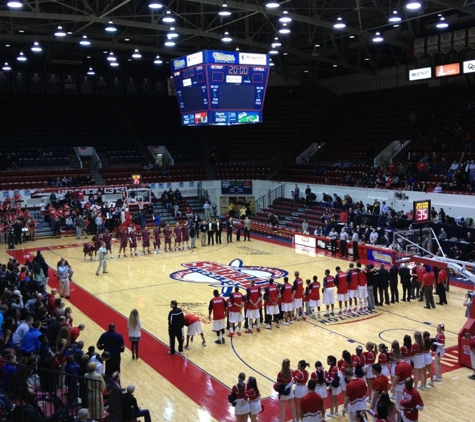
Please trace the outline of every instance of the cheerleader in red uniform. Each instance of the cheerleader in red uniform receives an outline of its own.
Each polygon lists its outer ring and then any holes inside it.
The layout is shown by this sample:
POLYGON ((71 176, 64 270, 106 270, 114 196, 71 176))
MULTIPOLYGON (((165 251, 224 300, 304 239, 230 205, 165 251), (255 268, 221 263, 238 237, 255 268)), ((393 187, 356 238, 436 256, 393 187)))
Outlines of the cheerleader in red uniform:
POLYGON ((401 348, 401 360, 410 364, 411 364, 412 360, 412 343, 411 338, 409 335, 405 335, 403 339, 403 345, 401 348))
POLYGON ((441 360, 445 353, 445 326, 443 323, 439 323, 437 327, 437 334, 435 338, 435 343, 433 344, 437 347, 435 353, 435 374, 434 381, 439 381, 442 379, 441 360))
POLYGON ((346 389, 346 385, 345 370, 348 368, 353 368, 353 361, 350 352, 346 350, 345 349, 342 353, 342 357, 343 358, 338 361, 338 367, 340 372, 341 388, 342 393, 343 391, 343 396, 345 395, 346 389))
POLYGON ((290 368, 290 360, 285 358, 282 362, 281 370, 278 374, 277 379, 277 387, 280 391, 279 392, 280 414, 280 422, 285 422, 285 418, 286 402, 289 403, 292 419, 295 420, 296 418, 296 411, 294 399, 294 393, 292 389, 292 371, 290 368), (289 394, 283 394, 289 391, 290 390, 289 394))
POLYGON ((382 369, 381 373, 387 377, 390 378, 390 373, 388 365, 389 363, 389 359, 387 346, 382 343, 378 345, 378 353, 379 351, 378 359, 378 363, 381 365, 382 369))
POLYGON ((399 343, 397 340, 394 340, 391 345, 391 351, 389 355, 389 363, 391 379, 391 393, 395 398, 395 389, 396 383, 394 382, 395 380, 395 369, 397 365, 401 360, 401 351, 399 343))
POLYGON ((329 385, 330 397, 330 412, 326 415, 329 417, 339 416, 338 411, 339 406, 338 397, 340 395, 341 391, 340 383, 341 379, 339 374, 336 358, 331 355, 327 357, 327 364, 331 366, 328 371, 328 376, 327 381, 329 385))
MULTIPOLYGON (((315 371, 311 374, 311 378, 316 381, 316 385, 315 392, 319 394, 323 398, 324 407, 326 403, 326 399, 328 395, 327 390, 326 380, 327 380, 329 376, 327 371, 325 371, 321 362, 317 361, 315 364, 315 371)), ((326 412, 325 408, 322 417, 324 417, 326 412)))
POLYGON ((257 415, 263 410, 262 408, 259 389, 258 390, 257 382, 256 378, 251 376, 248 379, 247 389, 246 394, 248 398, 250 405, 250 416, 251 422, 257 422, 257 415))
POLYGON ((365 353, 366 359, 365 374, 366 372, 366 381, 368 388, 368 393, 369 397, 368 402, 371 402, 372 396, 373 387, 373 383, 375 376, 372 371, 372 365, 376 362, 376 358, 377 354, 375 348, 376 350, 376 344, 372 342, 367 342, 366 347, 367 352, 365 353))
POLYGON ((424 344, 423 340, 422 333, 417 330, 414 334, 414 342, 412 345, 413 362, 414 366, 413 368, 414 378, 414 385, 417 387, 419 380, 421 384, 419 387, 420 389, 424 390, 428 387, 425 387, 425 377, 424 373, 425 363, 423 354, 424 344))
POLYGON ((295 405, 296 409, 300 409, 300 401, 302 397, 306 395, 308 391, 307 388, 307 383, 309 378, 309 374, 306 369, 310 365, 304 360, 300 360, 298 363, 298 369, 293 372, 293 376, 292 380, 295 385, 294 395, 295 397, 295 405))
POLYGON ((250 404, 246 393, 247 389, 247 385, 245 382, 245 373, 240 373, 238 377, 238 383, 232 387, 232 391, 235 395, 235 413, 237 422, 247 422, 250 411, 250 404))
MULTIPOLYGON (((423 335, 424 345, 423 353, 424 359, 425 368, 423 371, 423 379, 426 380, 427 378, 427 373, 429 374, 430 380, 427 385, 434 387, 434 378, 433 363, 431 351, 431 339, 429 331, 424 331, 423 335)), ((427 388, 425 382, 423 385, 427 388)))

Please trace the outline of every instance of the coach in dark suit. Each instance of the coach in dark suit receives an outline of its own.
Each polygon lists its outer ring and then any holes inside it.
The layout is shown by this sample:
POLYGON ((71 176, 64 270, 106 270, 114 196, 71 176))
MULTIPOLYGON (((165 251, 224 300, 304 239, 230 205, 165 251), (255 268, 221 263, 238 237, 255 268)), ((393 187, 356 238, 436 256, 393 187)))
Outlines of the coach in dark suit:
POLYGON ((214 237, 216 230, 216 223, 209 221, 207 224, 208 243, 208 245, 212 244, 214 247, 214 237))
POLYGON ((223 229, 223 225, 219 218, 216 218, 216 230, 215 234, 216 240, 216 244, 220 244, 222 243, 221 238, 222 231, 223 229))
POLYGON ((389 294, 388 290, 389 286, 389 273, 386 269, 384 264, 381 264, 380 268, 378 271, 378 284, 379 294, 380 300, 378 305, 383 306, 383 294, 384 296, 384 301, 386 305, 390 304, 389 298, 389 294))
POLYGON ((406 293, 407 295, 407 301, 410 302, 411 297, 410 293, 411 281, 410 269, 404 264, 399 270, 400 281, 401 281, 403 292, 403 296, 402 301, 406 301, 406 293))
POLYGON ((390 268, 389 273, 389 279, 391 295, 391 303, 395 304, 393 303, 399 302, 398 287, 398 266, 395 264, 390 268))

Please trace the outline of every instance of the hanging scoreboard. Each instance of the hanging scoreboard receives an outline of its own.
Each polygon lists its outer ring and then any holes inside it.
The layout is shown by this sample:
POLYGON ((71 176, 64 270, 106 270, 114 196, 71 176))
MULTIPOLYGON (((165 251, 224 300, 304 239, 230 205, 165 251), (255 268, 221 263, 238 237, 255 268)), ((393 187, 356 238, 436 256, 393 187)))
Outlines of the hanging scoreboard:
POLYGON ((269 56, 264 54, 206 50, 173 60, 171 65, 174 84, 181 115, 181 125, 224 125, 262 123, 262 113, 269 74, 269 56))

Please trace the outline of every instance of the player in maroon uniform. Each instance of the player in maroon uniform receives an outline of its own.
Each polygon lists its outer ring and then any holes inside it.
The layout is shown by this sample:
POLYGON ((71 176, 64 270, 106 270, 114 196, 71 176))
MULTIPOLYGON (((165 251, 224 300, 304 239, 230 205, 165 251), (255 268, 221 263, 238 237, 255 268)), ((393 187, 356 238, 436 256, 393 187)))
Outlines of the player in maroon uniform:
POLYGON ((91 258, 91 262, 93 259, 94 249, 95 249, 93 244, 89 243, 85 243, 83 246, 84 259, 84 263, 86 261, 86 257, 88 256, 91 258))
POLYGON ((292 316, 293 312, 293 308, 292 297, 293 290, 292 286, 289 282, 287 275, 284 279, 284 284, 281 288, 282 306, 282 310, 284 318, 283 325, 293 324, 292 316))
POLYGON ((311 318, 315 319, 316 318, 315 313, 315 308, 319 309, 318 310, 318 317, 320 317, 321 316, 320 311, 321 302, 320 301, 320 282, 318 281, 318 277, 314 274, 313 279, 313 280, 309 286, 309 306, 311 314, 311 318))
POLYGON ((292 289, 292 300, 293 308, 295 312, 295 318, 300 321, 301 319, 306 320, 306 318, 303 307, 304 285, 303 281, 300 277, 299 271, 294 271, 295 278, 292 289))
POLYGON ((353 313, 356 313, 358 309, 358 280, 359 282, 358 270, 354 266, 353 262, 349 264, 349 269, 347 273, 348 275, 348 284, 349 306, 349 310, 353 305, 353 313), (354 299, 354 305, 352 304, 354 299))
POLYGON ((228 333, 228 337, 233 337, 236 324, 237 324, 237 334, 241 337, 241 326, 244 319, 242 312, 244 305, 245 298, 243 294, 239 290, 239 286, 235 286, 234 292, 230 294, 230 310, 228 319, 230 327, 230 332, 228 333))
POLYGON ((260 287, 255 285, 255 280, 251 280, 251 286, 247 290, 247 298, 246 296, 247 308, 246 317, 248 320, 248 329, 244 332, 252 335, 253 331, 253 320, 256 320, 257 332, 260 332, 260 311, 262 308, 262 298, 261 291, 260 287))
POLYGON ((141 233, 142 241, 143 255, 145 255, 145 254, 146 248, 149 255, 150 253, 151 255, 150 246, 150 233, 146 228, 144 229, 143 229, 141 233))
POLYGON ((137 234, 135 230, 135 227, 132 227, 130 232, 129 233, 129 247, 131 256, 136 255, 134 256, 138 256, 137 249, 137 234))
POLYGON ((111 244, 112 240, 112 236, 111 235, 107 229, 105 229, 104 233, 102 236, 106 251, 108 251, 110 255, 109 255, 111 259, 114 259, 112 255, 111 244))
POLYGON ((195 315, 191 314, 184 314, 184 323, 187 328, 188 326, 187 332, 186 343, 183 349, 189 350, 190 339, 193 343, 193 337, 198 334, 202 337, 202 345, 206 347, 206 342, 199 317, 195 315))
POLYGON ((91 239, 94 244, 94 252, 95 260, 97 260, 97 252, 101 246, 103 241, 101 235, 98 233, 97 233, 93 235, 92 239, 91 239))
POLYGON ((175 227, 173 229, 174 236, 175 238, 174 247, 174 251, 181 250, 183 250, 182 246, 181 248, 182 238, 182 231, 179 223, 176 223, 175 227))
POLYGON ((264 297, 265 301, 267 322, 266 329, 272 330, 272 320, 273 316, 277 328, 279 328, 279 319, 278 319, 280 312, 278 301, 280 296, 279 287, 274 284, 274 279, 270 277, 268 286, 265 289, 264 297))
POLYGON ((226 302, 223 297, 219 296, 219 291, 215 289, 213 292, 214 297, 210 300, 209 307, 209 318, 211 321, 211 315, 213 312, 213 325, 212 329, 217 335, 217 340, 214 342, 217 344, 225 344, 225 324, 226 302))
POLYGON ((324 306, 326 306, 326 310, 325 317, 330 317, 330 305, 331 307, 331 315, 334 316, 334 300, 335 302, 334 294, 335 278, 330 274, 330 270, 326 268, 325 272, 325 276, 323 282, 323 290, 322 288, 324 306))
POLYGON ((407 378, 405 381, 405 388, 403 389, 402 398, 400 403, 400 407, 403 413, 403 422, 418 422, 418 413, 423 410, 424 404, 420 395, 416 388, 414 388, 413 378, 407 378))
POLYGON ((169 223, 167 223, 163 230, 164 235, 165 251, 166 253, 167 251, 167 245, 168 247, 168 251, 171 251, 171 245, 172 231, 168 224, 169 223))
POLYGON ((337 286, 337 297, 339 304, 339 310, 338 315, 342 315, 342 313, 346 313, 352 311, 348 307, 348 274, 342 270, 338 265, 335 270, 336 270, 337 274, 335 278, 335 282, 337 286), (342 307, 343 301, 345 306, 343 310, 342 307))
POLYGON ((154 230, 153 231, 154 249, 154 253, 161 253, 161 249, 160 248, 161 244, 161 240, 160 237, 161 231, 159 226, 156 226, 154 230))
POLYGON ((190 245, 189 244, 190 240, 189 229, 189 222, 186 222, 185 224, 181 226, 182 234, 183 247, 182 250, 186 246, 187 249, 191 249, 190 245))
POLYGON ((123 256, 127 258, 126 251, 128 240, 128 235, 127 230, 124 226, 120 231, 119 234, 120 246, 118 256, 118 258, 120 258, 120 254, 123 250, 123 256))

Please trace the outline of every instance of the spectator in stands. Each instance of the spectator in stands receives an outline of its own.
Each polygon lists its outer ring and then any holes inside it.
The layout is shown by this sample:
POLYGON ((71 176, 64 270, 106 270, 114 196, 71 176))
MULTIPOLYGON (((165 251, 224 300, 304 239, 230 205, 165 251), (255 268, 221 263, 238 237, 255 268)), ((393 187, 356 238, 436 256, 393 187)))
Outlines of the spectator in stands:
POLYGON ((440 232, 438 236, 438 238, 440 241, 448 239, 446 238, 448 237, 446 232, 444 228, 441 228, 440 232))
POLYGON ((124 421, 130 421, 140 417, 144 417, 144 422, 151 422, 150 413, 148 409, 140 409, 137 404, 137 401, 133 394, 135 390, 135 385, 131 384, 126 387, 126 393, 122 395, 122 417, 124 421))
POLYGON ((300 190, 297 184, 296 183, 293 193, 293 200, 296 204, 300 203, 300 190))
POLYGON ((302 223, 302 233, 305 234, 309 234, 309 225, 307 220, 304 220, 302 223))

